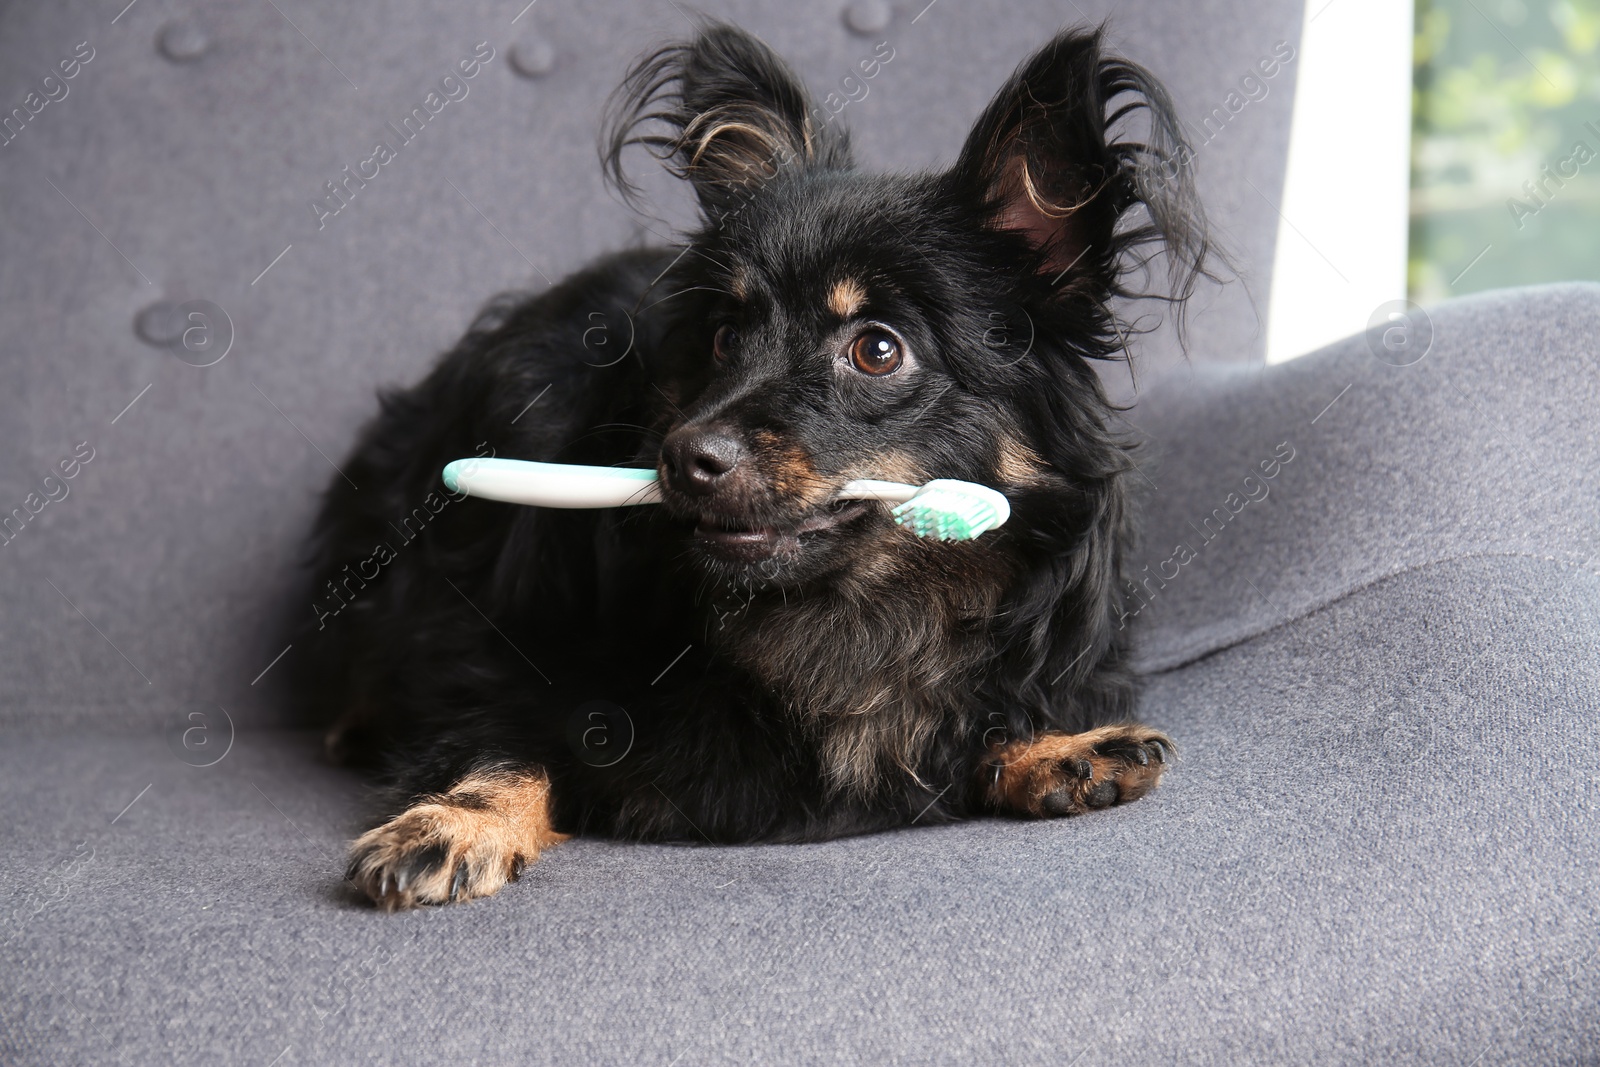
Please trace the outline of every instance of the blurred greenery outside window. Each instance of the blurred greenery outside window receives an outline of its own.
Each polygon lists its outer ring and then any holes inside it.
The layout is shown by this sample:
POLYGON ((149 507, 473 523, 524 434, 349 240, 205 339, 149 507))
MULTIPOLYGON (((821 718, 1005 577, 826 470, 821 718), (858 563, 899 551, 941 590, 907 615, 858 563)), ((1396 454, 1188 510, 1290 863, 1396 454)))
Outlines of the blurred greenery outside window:
POLYGON ((1600 0, 1416 0, 1411 201, 1408 282, 1412 298, 1425 305, 1452 296, 1498 287, 1575 279, 1600 279, 1600 0))

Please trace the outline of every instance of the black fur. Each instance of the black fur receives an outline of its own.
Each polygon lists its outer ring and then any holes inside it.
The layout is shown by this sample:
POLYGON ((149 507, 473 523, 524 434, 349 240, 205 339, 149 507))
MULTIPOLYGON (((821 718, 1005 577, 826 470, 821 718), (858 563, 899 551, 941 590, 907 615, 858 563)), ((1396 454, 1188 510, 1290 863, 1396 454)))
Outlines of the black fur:
POLYGON ((1170 299, 1184 300, 1211 254, 1185 168, 1158 169, 1178 147, 1172 107, 1147 71, 1103 53, 1101 32, 1064 32, 1018 69, 978 121, 955 165, 945 172, 892 177, 856 171, 847 140, 765 45, 728 25, 707 24, 696 38, 643 59, 620 89, 602 142, 605 169, 626 192, 625 149, 642 143, 693 184, 706 220, 681 248, 614 254, 534 298, 500 297, 420 385, 387 394, 343 470, 316 525, 318 691, 343 717, 337 745, 348 754, 379 751, 407 797, 441 791, 483 767, 539 767, 549 775, 557 829, 647 839, 796 841, 965 818, 992 808, 990 753, 1001 743, 1129 719, 1136 695, 1120 630, 1119 560, 1128 530, 1128 452, 1092 362, 1126 358, 1126 338, 1108 305, 1133 290, 1158 251, 1170 257, 1170 299), (503 457, 657 468, 671 474, 664 506, 567 512, 449 497, 439 480, 446 461, 488 453, 503 457), (846 479, 880 474, 884 465, 997 486, 1012 499, 1013 519, 973 543, 922 541, 894 527, 880 504, 842 510, 820 501, 846 479), (880 379, 853 369, 847 347, 869 320, 898 333, 913 362, 880 379), (707 497, 679 490, 689 476, 662 459, 695 464, 696 448, 734 448, 737 472, 707 497), (844 279, 865 291, 861 313, 842 318, 828 307, 833 284, 844 279), (714 531, 738 527, 771 542, 723 544, 714 531), (839 526, 795 535, 795 524, 843 517, 839 526))

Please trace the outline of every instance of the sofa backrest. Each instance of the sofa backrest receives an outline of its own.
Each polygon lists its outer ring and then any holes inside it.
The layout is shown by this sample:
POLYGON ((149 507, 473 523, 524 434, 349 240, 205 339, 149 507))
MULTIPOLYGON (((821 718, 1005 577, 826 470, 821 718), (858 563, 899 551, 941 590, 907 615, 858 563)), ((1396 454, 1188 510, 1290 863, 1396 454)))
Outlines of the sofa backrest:
MULTIPOLYGON (((329 2, 112 4, 65 0, 0 9, 0 201, 4 464, 0 466, 0 581, 6 600, 0 649, 0 724, 139 728, 182 723, 191 710, 224 707, 237 724, 282 722, 276 687, 293 655, 282 625, 311 611, 297 568, 314 502, 374 405, 374 387, 416 379, 494 292, 542 286, 601 251, 653 236, 601 186, 595 151, 597 117, 607 94, 639 51, 690 30, 680 5, 599 0, 581 5, 406 1, 383 8, 329 2)), ((1281 183, 1295 67, 1282 53, 1299 42, 1299 0, 1068 2, 1049 0, 864 0, 812 9, 770 0, 695 4, 761 34, 843 109, 864 166, 917 169, 949 162, 973 118, 1014 65, 1060 26, 1110 17, 1116 46, 1163 77, 1192 128, 1203 195, 1264 308, 1277 219, 1252 186, 1273 196, 1281 183), (870 81, 846 81, 883 40, 894 56, 870 81), (1263 80, 1256 64, 1278 52, 1279 70, 1263 80)), ((1258 359, 1263 335, 1243 286, 1202 294, 1190 351, 1194 359, 1258 359)), ((1171 355, 1170 337, 1150 338, 1154 366, 1171 355)), ((661 212, 682 221, 686 198, 661 212)))

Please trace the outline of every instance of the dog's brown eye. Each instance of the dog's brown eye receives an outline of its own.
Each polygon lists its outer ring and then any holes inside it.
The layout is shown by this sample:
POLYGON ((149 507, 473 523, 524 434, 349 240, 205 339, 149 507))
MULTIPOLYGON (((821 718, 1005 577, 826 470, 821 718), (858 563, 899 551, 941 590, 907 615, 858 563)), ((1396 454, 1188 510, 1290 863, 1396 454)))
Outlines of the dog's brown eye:
POLYGON ((725 323, 718 328, 713 338, 713 346, 714 354, 719 361, 724 361, 736 350, 739 340, 739 334, 737 328, 730 324, 725 323))
POLYGON ((891 373, 901 365, 903 355, 901 343, 893 334, 881 329, 868 329, 857 335, 850 345, 850 356, 855 367, 864 374, 879 376, 891 373))

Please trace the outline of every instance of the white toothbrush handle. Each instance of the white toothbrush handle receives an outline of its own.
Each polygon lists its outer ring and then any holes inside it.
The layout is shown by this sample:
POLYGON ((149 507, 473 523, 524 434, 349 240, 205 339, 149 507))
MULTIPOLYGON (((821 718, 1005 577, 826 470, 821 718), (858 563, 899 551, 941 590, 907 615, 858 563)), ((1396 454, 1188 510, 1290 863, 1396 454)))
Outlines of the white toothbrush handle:
POLYGON ((897 482, 866 479, 861 479, 846 483, 837 496, 841 499, 876 499, 891 503, 902 503, 910 499, 921 491, 921 487, 897 482))
POLYGON ((455 461, 444 467, 443 478, 450 490, 479 498, 519 504, 559 508, 598 508, 661 502, 656 470, 556 464, 493 458, 476 458, 455 461))
MULTIPOLYGON (((604 467, 558 464, 495 458, 477 458, 454 461, 446 466, 442 477, 450 490, 483 499, 520 504, 560 508, 592 508, 659 503, 661 499, 656 471, 649 469, 604 467)), ((889 481, 862 479, 849 482, 839 492, 840 499, 874 499, 901 504, 916 495, 922 487, 889 481)))

